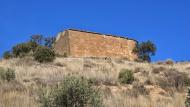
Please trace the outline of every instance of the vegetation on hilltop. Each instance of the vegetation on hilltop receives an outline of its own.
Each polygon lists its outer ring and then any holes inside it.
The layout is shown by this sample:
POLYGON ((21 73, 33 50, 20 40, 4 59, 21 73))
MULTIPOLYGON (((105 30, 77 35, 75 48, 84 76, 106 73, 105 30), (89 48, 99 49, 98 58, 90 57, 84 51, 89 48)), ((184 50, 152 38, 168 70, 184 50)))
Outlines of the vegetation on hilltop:
POLYGON ((21 58, 27 56, 34 56, 34 59, 39 62, 52 62, 55 58, 55 52, 53 50, 53 45, 55 41, 55 38, 53 37, 49 37, 45 38, 44 39, 42 35, 34 35, 30 37, 32 38, 27 42, 21 43, 20 43, 14 46, 13 47, 11 51, 6 51, 3 56, 5 59, 9 59, 14 57, 18 58, 17 57, 21 58))
POLYGON ((156 45, 152 42, 148 40, 148 41, 137 44, 133 51, 133 52, 137 53, 139 59, 136 60, 151 62, 151 56, 154 56, 156 52, 157 48, 156 50, 156 45))
POLYGON ((51 62, 55 59, 55 55, 54 51, 50 48, 42 46, 38 46, 33 54, 34 59, 39 62, 51 62))

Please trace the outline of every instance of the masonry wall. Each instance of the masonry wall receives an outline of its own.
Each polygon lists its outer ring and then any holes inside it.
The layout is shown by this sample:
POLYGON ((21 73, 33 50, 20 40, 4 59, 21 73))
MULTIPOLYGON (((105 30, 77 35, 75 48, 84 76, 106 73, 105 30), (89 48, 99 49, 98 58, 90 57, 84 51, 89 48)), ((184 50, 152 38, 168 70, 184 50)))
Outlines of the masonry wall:
POLYGON ((55 52, 60 55, 65 55, 63 54, 69 55, 70 54, 70 50, 69 46, 70 48, 69 43, 69 34, 68 33, 70 32, 67 31, 59 33, 56 39, 56 41, 54 47, 55 52))
POLYGON ((69 55, 73 57, 115 57, 113 58, 121 57, 125 57, 131 60, 133 60, 137 58, 138 57, 134 54, 132 52, 136 44, 136 41, 132 40, 128 40, 123 38, 116 37, 103 35, 93 33, 83 32, 78 31, 68 30, 69 40, 69 55))

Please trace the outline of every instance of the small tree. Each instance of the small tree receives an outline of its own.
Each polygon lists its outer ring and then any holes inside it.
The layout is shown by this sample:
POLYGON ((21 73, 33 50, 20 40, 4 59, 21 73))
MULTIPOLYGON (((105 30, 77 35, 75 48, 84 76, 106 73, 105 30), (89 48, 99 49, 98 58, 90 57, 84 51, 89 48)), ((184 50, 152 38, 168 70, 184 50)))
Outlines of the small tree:
POLYGON ((44 39, 45 43, 44 45, 50 48, 52 48, 54 43, 55 43, 55 37, 48 37, 44 39))
POLYGON ((120 83, 126 84, 130 84, 134 81, 134 77, 132 71, 127 69, 122 69, 119 74, 119 78, 118 76, 120 83))
POLYGON ((137 54, 139 58, 140 59, 144 61, 152 62, 151 61, 151 57, 149 56, 154 56, 156 51, 156 47, 155 44, 154 44, 150 41, 145 41, 147 42, 143 42, 139 44, 137 44, 136 48, 132 51, 136 53, 137 53, 137 54))
POLYGON ((55 52, 49 48, 44 46, 38 46, 33 55, 35 60, 37 60, 39 62, 52 62, 55 58, 55 52))
POLYGON ((41 45, 43 41, 43 36, 41 35, 36 34, 38 35, 33 35, 31 36, 31 40, 29 41, 33 42, 37 43, 35 44, 41 45))
POLYGON ((41 99, 41 100, 43 107, 102 107, 102 100, 100 94, 100 92, 96 89, 91 86, 91 84, 89 84, 88 80, 82 77, 78 77, 70 76, 64 79, 63 83, 62 83, 56 87, 55 87, 48 92, 48 91, 42 94, 41 99))

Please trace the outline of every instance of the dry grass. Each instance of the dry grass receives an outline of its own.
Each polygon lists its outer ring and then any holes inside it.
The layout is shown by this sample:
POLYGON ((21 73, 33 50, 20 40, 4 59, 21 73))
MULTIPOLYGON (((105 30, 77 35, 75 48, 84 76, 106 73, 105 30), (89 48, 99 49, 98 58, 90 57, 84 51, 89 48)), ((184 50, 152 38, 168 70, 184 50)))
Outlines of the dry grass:
POLYGON ((105 105, 108 107, 182 107, 186 106, 184 104, 184 96, 178 93, 175 94, 174 97, 170 98, 165 98, 157 96, 152 97, 146 96, 138 96, 137 98, 126 95, 125 95, 123 93, 113 96, 111 96, 105 99, 105 105))
POLYGON ((0 88, 0 97, 1 95, 0 102, 0 107, 36 107, 40 105, 36 102, 36 101, 29 89, 25 89, 27 88, 23 86, 23 85, 16 81, 11 81, 13 82, 5 82, 1 83, 0 88))
POLYGON ((176 63, 171 66, 167 64, 158 64, 140 63, 127 61, 127 60, 103 58, 57 58, 54 63, 40 64, 34 61, 30 58, 24 58, 22 59, 16 59, 6 60, 0 61, 0 67, 11 68, 15 70, 16 74, 16 86, 13 85, 13 83, 4 83, 4 82, 0 84, 0 107, 39 107, 38 96, 38 92, 39 88, 53 85, 62 81, 65 76, 69 74, 84 76, 97 82, 102 90, 103 91, 104 103, 106 107, 184 107, 184 102, 185 94, 184 96, 185 90, 179 92, 175 91, 171 94, 168 90, 164 90, 157 84, 160 78, 165 79, 164 72, 171 72, 170 69, 175 69, 179 72, 187 73, 189 76, 189 71, 190 63, 176 63), (129 69, 134 71, 135 81, 133 85, 127 85, 121 86, 118 81, 118 75, 121 69, 129 69), (133 95, 139 92, 132 90, 135 83, 141 84, 148 90, 148 95, 144 94, 133 95), (150 84, 146 85, 148 80, 150 84))
POLYGON ((103 91, 104 95, 104 103, 106 106, 107 107, 184 107, 185 94, 176 92, 172 96, 168 96, 166 92, 160 88, 151 87, 147 88, 151 90, 151 92, 147 95, 143 94, 133 95, 137 93, 131 89, 131 90, 127 88, 127 89, 120 88, 114 87, 104 87, 103 91))

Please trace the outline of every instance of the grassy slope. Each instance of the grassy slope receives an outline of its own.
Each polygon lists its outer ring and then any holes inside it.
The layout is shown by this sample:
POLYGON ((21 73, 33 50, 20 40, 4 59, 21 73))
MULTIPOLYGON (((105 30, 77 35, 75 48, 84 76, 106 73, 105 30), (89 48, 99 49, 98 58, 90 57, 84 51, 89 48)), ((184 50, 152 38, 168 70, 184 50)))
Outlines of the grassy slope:
POLYGON ((154 64, 131 62, 119 59, 113 59, 91 58, 57 58, 54 63, 48 64, 40 64, 34 61, 30 58, 23 58, 25 59, 20 59, 2 60, 0 63, 0 67, 6 68, 10 68, 15 69, 16 73, 16 81, 11 82, 9 83, 5 82, 1 82, 0 87, 0 107, 39 107, 38 96, 39 88, 43 88, 54 85, 62 81, 64 77, 68 74, 79 75, 84 76, 93 80, 102 91, 104 99, 104 104, 108 107, 184 107, 185 93, 185 88, 181 87, 178 91, 172 86, 169 88, 165 88, 166 83, 168 78, 163 74, 170 72, 178 71, 178 73, 188 73, 190 70, 190 63, 178 63, 173 65, 161 64, 154 64), (121 69, 131 69, 134 73, 135 79, 136 79, 134 83, 130 85, 123 85, 119 84, 118 79, 118 74, 121 69), (145 86, 143 88, 139 87, 141 85, 145 86), (136 87, 138 88, 132 88, 136 87))

